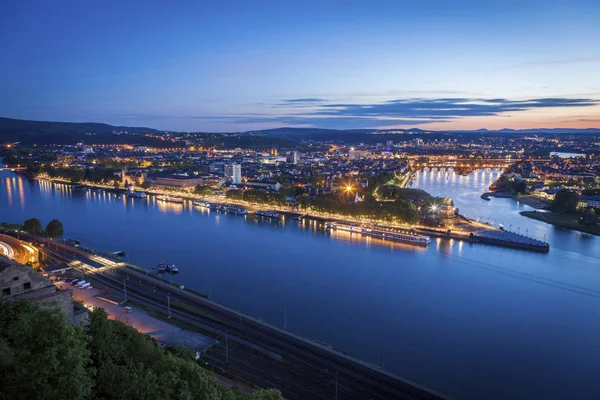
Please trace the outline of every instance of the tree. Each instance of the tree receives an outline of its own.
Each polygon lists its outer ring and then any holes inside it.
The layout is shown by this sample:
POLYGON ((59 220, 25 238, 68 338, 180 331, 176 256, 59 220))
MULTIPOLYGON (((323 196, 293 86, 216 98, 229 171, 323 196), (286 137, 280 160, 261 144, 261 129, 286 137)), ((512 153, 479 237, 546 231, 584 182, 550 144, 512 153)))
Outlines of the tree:
POLYGON ((88 367, 90 361, 85 334, 82 328, 69 326, 64 314, 55 308, 42 307, 26 302, 4 302, 0 308, 0 386, 2 390, 1 398, 11 399, 42 398, 81 399, 89 397, 92 389, 91 371, 88 367))
POLYGON ((244 195, 244 193, 242 190, 236 189, 231 189, 226 192, 226 198, 231 199, 238 200, 242 200, 244 195))
POLYGON ((47 224, 46 229, 46 234, 52 239, 60 237, 64 234, 63 226, 61 222, 59 220, 53 219, 47 224))
POLYGON ((524 180, 514 180, 511 185, 511 187, 512 193, 517 194, 521 194, 526 192, 527 188, 527 186, 524 180))
POLYGON ((598 217, 594 212, 590 211, 589 211, 582 214, 579 220, 579 223, 586 226, 590 226, 595 225, 598 221, 598 217))
POLYGON ((194 189, 194 193, 201 196, 204 196, 212 194, 212 187, 208 185, 197 185, 194 189))
POLYGON ((194 360, 194 351, 177 346, 163 350, 154 339, 139 333, 133 328, 118 321, 108 319, 105 311, 99 308, 90 313, 90 323, 88 333, 92 364, 96 372, 94 389, 96 398, 126 399, 131 398, 166 399, 234 399, 238 400, 251 399, 266 399, 281 400, 279 391, 259 391, 250 396, 242 394, 236 397, 235 393, 219 384, 214 377, 199 366, 194 360))
POLYGON ((563 212, 568 213, 575 212, 577 208, 579 201, 579 196, 576 192, 565 189, 562 189, 556 193, 554 198, 551 203, 550 206, 551 211, 556 212, 563 212))
POLYGON ((37 234, 39 235, 42 231, 42 225, 39 219, 35 218, 31 218, 31 219, 26 220, 23 225, 23 230, 31 234, 37 234))
POLYGON ((301 196, 297 199, 298 203, 298 206, 299 208, 304 210, 309 209, 311 205, 311 201, 310 197, 306 196, 301 196))
POLYGON ((144 189, 148 189, 152 186, 150 182, 144 181, 146 182, 144 182, 139 186, 144 189))
POLYGON ((374 195, 370 193, 368 193, 364 195, 363 200, 366 203, 372 203, 376 202, 376 199, 374 195))
POLYGON ((105 311, 99 307, 89 314, 90 323, 87 328, 69 326, 64 314, 57 309, 26 302, 2 302, 0 309, 0 399, 131 399, 163 399, 282 400, 281 394, 275 390, 260 390, 250 395, 226 388, 196 362, 192 350, 176 346, 165 351, 155 340, 116 320, 109 320, 105 311))

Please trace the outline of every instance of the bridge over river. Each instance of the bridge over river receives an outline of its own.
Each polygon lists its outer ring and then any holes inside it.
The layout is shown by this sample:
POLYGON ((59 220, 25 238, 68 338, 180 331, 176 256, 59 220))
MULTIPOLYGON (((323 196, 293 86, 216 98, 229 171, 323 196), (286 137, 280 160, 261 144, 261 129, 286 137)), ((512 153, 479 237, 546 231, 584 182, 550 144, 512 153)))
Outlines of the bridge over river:
POLYGON ((0 171, 22 171, 28 169, 25 167, 14 167, 0 166, 0 171))

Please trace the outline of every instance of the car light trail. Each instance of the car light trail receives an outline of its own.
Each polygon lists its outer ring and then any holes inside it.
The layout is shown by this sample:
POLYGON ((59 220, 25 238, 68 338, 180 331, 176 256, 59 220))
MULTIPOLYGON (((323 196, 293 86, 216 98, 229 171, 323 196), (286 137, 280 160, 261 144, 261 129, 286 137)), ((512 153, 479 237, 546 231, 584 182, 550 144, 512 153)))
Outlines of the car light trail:
POLYGON ((14 257, 14 251, 11 246, 3 242, 0 242, 0 254, 5 256, 10 259, 13 259, 14 257))

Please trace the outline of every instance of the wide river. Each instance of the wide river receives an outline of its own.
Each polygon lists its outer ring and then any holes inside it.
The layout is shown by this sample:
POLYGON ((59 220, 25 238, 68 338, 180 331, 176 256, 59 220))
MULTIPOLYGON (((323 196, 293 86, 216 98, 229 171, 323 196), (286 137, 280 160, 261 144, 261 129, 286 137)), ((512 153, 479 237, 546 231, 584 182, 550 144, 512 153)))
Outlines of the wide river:
POLYGON ((160 261, 177 264, 181 272, 175 281, 205 293, 210 289, 213 300, 282 327, 286 308, 288 330, 327 343, 354 356, 379 365, 383 341, 384 368, 459 399, 600 399, 598 376, 600 369, 600 238, 561 229, 519 216, 518 212, 529 208, 510 199, 481 200, 479 196, 500 175, 500 170, 479 170, 465 177, 436 171, 419 173, 414 186, 438 196, 449 196, 464 215, 498 224, 551 243, 550 253, 545 254, 444 240, 433 241, 427 249, 327 233, 313 224, 256 220, 252 217, 230 216, 195 209, 190 205, 159 204, 153 199, 116 198, 108 193, 74 193, 68 186, 29 181, 11 172, 0 172, 0 221, 19 222, 35 216, 45 224, 55 217, 64 223, 65 237, 74 238, 100 251, 125 250, 129 262, 151 269, 160 261))

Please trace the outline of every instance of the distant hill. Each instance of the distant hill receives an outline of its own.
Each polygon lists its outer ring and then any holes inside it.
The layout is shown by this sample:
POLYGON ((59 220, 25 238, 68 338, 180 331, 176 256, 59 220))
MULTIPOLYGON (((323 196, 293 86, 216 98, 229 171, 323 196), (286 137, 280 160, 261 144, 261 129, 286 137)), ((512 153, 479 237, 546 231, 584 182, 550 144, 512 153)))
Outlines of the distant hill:
MULTIPOLYGON (((513 129, 489 130, 485 129, 471 130, 433 131, 416 128, 376 129, 358 129, 340 130, 332 129, 283 127, 274 129, 246 131, 241 136, 263 136, 273 140, 269 141, 239 137, 237 146, 249 145, 251 141, 253 146, 293 147, 293 143, 288 141, 299 141, 308 140, 352 143, 376 143, 388 140, 401 141, 411 140, 417 135, 432 135, 430 137, 441 137, 449 135, 479 135, 483 137, 490 135, 505 135, 516 136, 530 134, 546 134, 550 135, 565 134, 600 134, 600 129, 593 128, 587 129, 547 128, 517 130, 513 129), (284 140, 279 142, 273 139, 284 140)), ((87 143, 97 143, 145 144, 147 145, 164 146, 168 144, 157 139, 140 136, 134 134, 155 133, 163 132, 155 129, 143 127, 136 127, 114 126, 102 123, 78 123, 20 120, 0 117, 0 143, 4 142, 19 141, 25 144, 73 144, 83 140, 87 143), (127 132, 135 135, 114 135, 113 132, 127 132)), ((215 146, 235 146, 235 140, 227 139, 228 143, 222 143, 225 136, 220 136, 219 140, 215 142, 215 146)), ((216 138, 206 137, 211 140, 216 138)))
POLYGON ((69 143, 74 140, 87 133, 92 133, 102 136, 107 135, 111 135, 115 132, 126 131, 130 133, 156 133, 161 132, 154 129, 141 127, 128 127, 116 126, 100 123, 81 123, 59 122, 37 121, 13 119, 0 117, 0 142, 20 141, 26 143, 69 143))
POLYGON ((349 129, 343 130, 311 128, 299 128, 285 127, 280 128, 250 131, 245 133, 282 137, 328 135, 336 135, 341 133, 349 135, 354 134, 363 134, 367 133, 376 134, 388 134, 393 131, 416 134, 431 133, 481 133, 500 134, 504 133, 513 134, 544 133, 572 134, 585 133, 597 134, 600 133, 600 128, 588 128, 584 129, 568 128, 545 128, 523 129, 512 129, 506 128, 498 130, 490 130, 485 128, 474 130, 425 130, 417 128, 378 129, 349 129))
POLYGON ((357 143, 372 143, 383 142, 387 140, 404 141, 414 138, 416 136, 429 135, 435 138, 450 135, 478 135, 482 137, 495 135, 514 136, 520 136, 530 134, 550 135, 565 134, 600 134, 600 128, 576 129, 562 128, 516 129, 486 130, 488 129, 469 130, 435 131, 416 128, 378 129, 362 129, 344 130, 309 128, 277 128, 273 129, 252 131, 246 132, 252 134, 296 140, 332 141, 336 142, 357 143))
POLYGON ((525 134, 536 133, 568 134, 596 134, 600 133, 600 128, 587 128, 583 129, 567 128, 546 128, 524 129, 511 129, 505 128, 497 131, 481 130, 478 131, 483 131, 495 133, 525 134))

